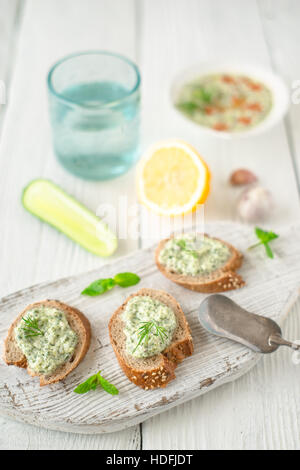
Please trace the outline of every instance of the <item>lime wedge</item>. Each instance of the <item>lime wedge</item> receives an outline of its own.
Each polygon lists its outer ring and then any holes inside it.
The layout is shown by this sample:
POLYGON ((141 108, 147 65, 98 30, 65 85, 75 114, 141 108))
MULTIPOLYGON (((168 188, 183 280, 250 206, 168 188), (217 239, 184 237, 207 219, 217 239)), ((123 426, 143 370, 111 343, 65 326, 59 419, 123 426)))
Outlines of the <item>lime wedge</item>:
POLYGON ((117 239, 104 222, 87 208, 71 196, 66 193, 59 187, 50 181, 43 179, 36 179, 29 183, 23 191, 22 197, 22 201, 24 208, 43 221, 51 225, 63 233, 89 251, 99 256, 109 256, 117 249, 117 239))

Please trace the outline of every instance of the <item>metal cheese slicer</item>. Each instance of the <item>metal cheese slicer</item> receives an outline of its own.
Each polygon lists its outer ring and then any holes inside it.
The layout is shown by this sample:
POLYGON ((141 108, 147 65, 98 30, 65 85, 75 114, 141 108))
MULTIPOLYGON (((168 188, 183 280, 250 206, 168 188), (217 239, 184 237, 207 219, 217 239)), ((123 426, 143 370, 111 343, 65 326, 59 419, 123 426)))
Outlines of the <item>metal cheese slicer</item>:
POLYGON ((242 344, 257 352, 266 353, 270 353, 276 351, 281 346, 288 346, 295 350, 300 349, 300 345, 283 339, 281 329, 277 323, 271 319, 249 312, 224 295, 214 294, 205 299, 201 304, 199 310, 199 320, 203 327, 210 333, 218 336, 227 338, 242 344))

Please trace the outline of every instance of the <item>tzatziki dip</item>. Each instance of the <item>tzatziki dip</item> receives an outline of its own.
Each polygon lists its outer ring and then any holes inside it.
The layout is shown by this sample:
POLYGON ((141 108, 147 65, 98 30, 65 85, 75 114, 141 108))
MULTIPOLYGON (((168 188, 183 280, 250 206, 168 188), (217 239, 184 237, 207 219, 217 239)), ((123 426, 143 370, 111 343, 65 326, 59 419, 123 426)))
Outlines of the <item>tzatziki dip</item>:
POLYGON ((205 276, 210 274, 226 263, 230 256, 230 251, 227 245, 218 240, 204 236, 193 234, 184 234, 179 236, 172 238, 166 242, 159 255, 159 262, 169 270, 179 274, 194 276, 205 276))
POLYGON ((231 74, 219 74, 202 76, 184 84, 179 91, 175 106, 184 114, 195 122, 203 126, 209 127, 217 131, 240 132, 258 125, 269 113, 272 107, 272 94, 269 88, 265 84, 247 76, 231 74))
POLYGON ((67 361, 74 353, 78 340, 77 334, 71 329, 64 313, 58 309, 41 305, 30 310, 26 314, 18 324, 15 329, 15 338, 18 346, 26 357, 30 369, 40 374, 50 375, 61 365, 67 361))
POLYGON ((172 309, 163 303, 149 296, 137 295, 130 299, 127 304, 122 315, 122 319, 125 325, 124 330, 126 337, 126 349, 129 354, 137 358, 147 358, 162 352, 172 341, 173 334, 177 325, 176 317, 172 309))

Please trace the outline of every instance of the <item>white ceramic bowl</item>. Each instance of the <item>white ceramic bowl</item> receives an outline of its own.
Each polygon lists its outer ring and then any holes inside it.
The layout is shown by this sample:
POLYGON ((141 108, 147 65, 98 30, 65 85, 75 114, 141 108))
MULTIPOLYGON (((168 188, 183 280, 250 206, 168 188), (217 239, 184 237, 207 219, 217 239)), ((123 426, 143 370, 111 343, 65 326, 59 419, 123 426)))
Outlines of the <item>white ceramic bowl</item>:
POLYGON ((179 92, 183 85, 199 77, 215 73, 244 75, 263 83, 271 90, 273 102, 272 107, 268 115, 258 124, 254 127, 247 130, 235 132, 223 131, 217 131, 211 128, 198 124, 187 117, 175 107, 177 111, 183 119, 188 120, 199 129, 209 135, 221 138, 231 139, 235 139, 244 137, 248 137, 260 134, 271 128, 281 120, 289 109, 290 101, 289 92, 287 86, 281 78, 270 70, 257 65, 243 64, 235 62, 228 62, 210 63, 206 62, 195 66, 182 72, 176 76, 171 88, 171 97, 173 105, 175 105, 179 92))

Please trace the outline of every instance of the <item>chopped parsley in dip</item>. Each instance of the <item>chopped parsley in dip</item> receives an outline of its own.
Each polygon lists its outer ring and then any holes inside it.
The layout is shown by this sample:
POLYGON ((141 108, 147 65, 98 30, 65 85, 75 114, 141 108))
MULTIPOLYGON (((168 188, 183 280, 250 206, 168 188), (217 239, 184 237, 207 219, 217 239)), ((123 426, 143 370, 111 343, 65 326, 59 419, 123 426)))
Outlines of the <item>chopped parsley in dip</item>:
POLYGON ((228 247, 220 241, 207 237, 198 236, 195 234, 185 234, 178 237, 171 238, 164 246, 159 255, 159 262, 169 270, 179 274, 194 276, 205 276, 210 274, 226 263, 230 256, 230 251, 228 247))
POLYGON ((126 338, 126 349, 129 354, 138 358, 147 358, 162 352, 171 343, 174 331, 177 325, 176 316, 171 308, 159 301, 149 296, 144 296, 138 295, 129 300, 122 315, 122 319, 125 324, 124 331, 126 338), (145 324, 145 322, 154 322, 160 327, 164 329, 164 335, 156 334, 156 330, 154 327, 138 346, 140 338, 138 329, 145 324))
POLYGON ((262 83, 247 76, 230 74, 213 74, 199 77, 183 85, 179 92, 175 105, 185 115, 200 125, 208 127, 218 131, 224 131, 237 132, 249 129, 257 125, 266 118, 272 107, 272 95, 270 89, 262 83))
POLYGON ((22 319, 15 329, 15 337, 18 346, 26 357, 30 369, 40 374, 50 375, 61 365, 67 361, 73 354, 78 341, 77 335, 70 327, 64 313, 57 309, 41 305, 28 311, 23 318, 28 321, 33 322, 37 321, 38 329, 37 334, 33 334, 28 329, 28 323, 22 319))

